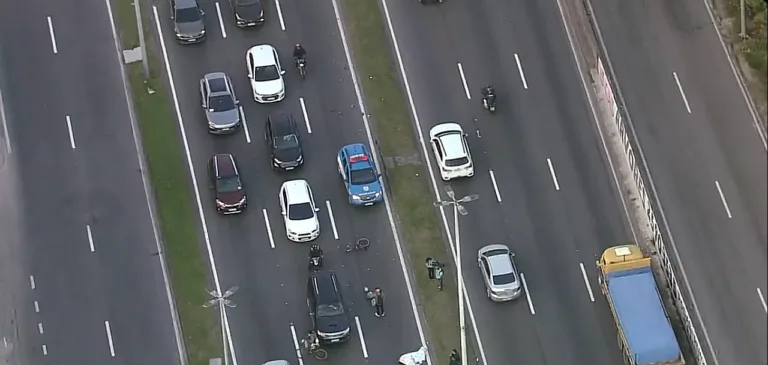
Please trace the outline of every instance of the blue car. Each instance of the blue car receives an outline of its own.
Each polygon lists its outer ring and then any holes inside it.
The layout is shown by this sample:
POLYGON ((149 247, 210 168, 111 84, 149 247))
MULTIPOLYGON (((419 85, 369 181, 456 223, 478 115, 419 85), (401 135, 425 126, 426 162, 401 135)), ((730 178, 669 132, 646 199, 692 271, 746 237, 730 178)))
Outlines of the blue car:
POLYGON ((337 158, 338 170, 343 180, 347 190, 350 204, 355 205, 373 205, 383 200, 383 195, 382 186, 380 182, 380 175, 377 170, 372 156, 364 144, 357 143, 344 146, 338 153, 337 158))

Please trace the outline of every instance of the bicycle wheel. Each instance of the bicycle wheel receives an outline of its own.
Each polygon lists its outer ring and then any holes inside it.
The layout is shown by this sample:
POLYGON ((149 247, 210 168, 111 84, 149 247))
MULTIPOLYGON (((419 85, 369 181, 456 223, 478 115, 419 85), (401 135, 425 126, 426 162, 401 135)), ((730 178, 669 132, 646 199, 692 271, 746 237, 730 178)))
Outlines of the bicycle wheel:
POLYGON ((318 360, 323 360, 327 359, 328 355, 327 351, 325 349, 319 348, 313 353, 314 357, 318 360))

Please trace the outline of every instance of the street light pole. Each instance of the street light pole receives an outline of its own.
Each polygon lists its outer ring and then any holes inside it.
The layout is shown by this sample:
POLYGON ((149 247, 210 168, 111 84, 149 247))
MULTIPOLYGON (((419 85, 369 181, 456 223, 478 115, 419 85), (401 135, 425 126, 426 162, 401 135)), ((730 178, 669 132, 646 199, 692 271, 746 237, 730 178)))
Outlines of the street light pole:
POLYGON ((464 303, 464 290, 463 275, 460 239, 459 222, 459 215, 466 215, 469 213, 462 204, 476 200, 480 197, 476 194, 465 196, 457 200, 454 191, 450 186, 446 185, 445 190, 449 200, 436 202, 432 204, 437 207, 443 207, 449 205, 453 206, 454 224, 454 239, 456 255, 457 278, 458 288, 459 314, 461 354, 461 361, 462 365, 467 365, 467 347, 464 303))
POLYGON ((218 306, 219 308, 221 325, 224 361, 225 365, 230 365, 229 354, 229 345, 228 338, 226 335, 226 330, 225 307, 233 308, 236 307, 236 303, 232 302, 229 298, 239 289, 236 285, 225 291, 223 294, 215 290, 207 292, 212 298, 202 306, 208 308, 218 306))

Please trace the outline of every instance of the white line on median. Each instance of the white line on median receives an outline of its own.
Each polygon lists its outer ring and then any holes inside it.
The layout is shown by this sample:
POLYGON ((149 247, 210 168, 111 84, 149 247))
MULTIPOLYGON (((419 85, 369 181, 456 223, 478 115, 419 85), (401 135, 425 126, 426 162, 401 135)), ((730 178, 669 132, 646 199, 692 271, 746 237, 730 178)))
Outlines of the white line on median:
POLYGON ((3 136, 5 140, 7 152, 10 154, 12 153, 12 149, 10 141, 10 137, 6 118, 5 111, 2 94, 2 92, 0 89, 0 122, 3 128, 3 136))
POLYGON ((583 263, 579 263, 582 274, 583 279, 588 292, 589 296, 591 302, 595 302, 594 296, 586 273, 585 268, 583 263))
POLYGON ((304 99, 300 96, 299 100, 306 126, 309 134, 312 134, 312 131, 309 118, 304 99))
POLYGON ((242 106, 240 106, 239 109, 240 114, 244 131, 244 133, 246 138, 246 142, 250 144, 251 140, 244 111, 244 110, 242 106))
POLYGON ((30 275, 29 277, 31 288, 33 291, 36 287, 36 285, 35 280, 33 275, 30 275))
POLYGON ((222 35, 223 38, 227 38, 227 35, 225 27, 225 23, 224 23, 219 3, 220 2, 216 2, 215 5, 218 19, 222 35))
POLYGON ((95 252, 95 247, 91 229, 90 225, 86 225, 87 236, 89 243, 90 250, 91 252, 95 252))
POLYGON ((338 241, 339 237, 334 217, 330 201, 326 201, 326 205, 328 210, 328 213, 330 220, 334 236, 334 237, 338 241))
POLYGON ((535 315, 535 310, 532 301, 531 295, 527 285, 527 282, 525 278, 525 276, 521 271, 520 276, 520 278, 523 284, 527 301, 529 306, 530 311, 532 315, 535 315))
POLYGON ((70 116, 66 115, 66 120, 71 147, 72 149, 76 149, 75 140, 72 126, 70 116))
POLYGON ((723 205, 726 211, 728 218, 731 219, 732 217, 731 212, 730 210, 724 194, 718 181, 714 181, 723 205))
POLYGON ((42 322, 38 322, 38 330, 40 335, 44 334, 44 331, 42 322))
POLYGON ((277 11, 279 21, 281 28, 282 31, 285 31, 286 29, 282 11, 279 0, 275 0, 275 3, 277 11))
POLYGON ((270 243, 271 248, 274 249, 275 245, 274 240, 268 215, 267 209, 263 209, 263 214, 267 231, 268 236, 270 243))
POLYGON ((47 345, 43 344, 42 347, 43 355, 48 355, 47 345))
POLYGON ((294 345, 294 349, 295 349, 298 362, 299 365, 304 365, 303 361, 301 348, 299 342, 299 340, 296 333, 294 325, 291 322, 290 327, 290 329, 294 345))
POLYGON ((47 20, 48 26, 54 54, 57 54, 58 52, 57 44, 56 40, 53 26, 52 22, 52 18, 48 15, 47 20))
POLYGON ((760 288, 757 288, 757 292, 760 300, 767 314, 768 312, 768 306, 760 288))
POLYGON ((519 73, 524 89, 528 89, 528 85, 527 82, 519 56, 516 52, 514 56, 517 66, 519 73))
POLYGON ((39 302, 36 300, 35 299, 34 304, 35 312, 38 313, 40 312, 39 302))
POLYGON ((105 328, 107 336, 109 348, 111 356, 111 357, 115 357, 115 352, 114 348, 112 335, 111 328, 109 321, 105 321, 105 328))
POLYGON ((553 165, 550 159, 548 158, 547 157, 547 162, 555 188, 558 192, 560 189, 560 185, 559 185, 553 165))
POLYGON ((364 358, 367 359, 368 357, 368 353, 367 348, 362 329, 361 324, 361 323, 358 316, 355 316, 356 327, 358 332, 364 358))
POLYGON ((502 201, 501 197, 497 184, 493 170, 489 170, 489 172, 492 183, 497 200, 500 203, 502 201))
POLYGON ((468 85, 461 63, 457 63, 459 72, 463 86, 467 99, 471 99, 470 91, 469 90, 468 85))
POLYGON ((684 102, 686 109, 689 114, 691 114, 691 109, 685 93, 682 86, 680 81, 676 72, 673 72, 673 76, 675 80, 676 84, 684 102))

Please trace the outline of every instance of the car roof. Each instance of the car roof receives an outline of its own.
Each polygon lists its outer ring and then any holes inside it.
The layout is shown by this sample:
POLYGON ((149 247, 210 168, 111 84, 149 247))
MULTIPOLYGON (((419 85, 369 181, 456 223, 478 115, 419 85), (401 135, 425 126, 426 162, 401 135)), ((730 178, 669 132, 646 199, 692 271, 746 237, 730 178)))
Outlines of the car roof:
POLYGON ((234 158, 231 154, 218 154, 213 157, 215 161, 216 169, 216 177, 226 177, 237 176, 237 168, 235 163, 234 158))
POLYGON ((511 252, 507 246, 502 244, 492 244, 484 247, 479 250, 479 254, 487 258, 492 275, 501 275, 510 273, 514 271, 511 261, 513 259, 508 255, 511 252), (499 251, 505 251, 503 253, 499 251))
POLYGON ((286 192, 288 203, 289 205, 293 204, 297 204, 309 202, 310 198, 307 189, 309 185, 307 181, 302 179, 294 180, 287 181, 283 183, 282 187, 286 192))
POLYGON ((175 7, 178 9, 192 8, 195 7, 195 8, 199 7, 199 6, 196 0, 175 0, 175 7))
POLYGON ((225 92, 229 92, 227 84, 227 75, 222 72, 213 72, 205 75, 204 77, 208 84, 210 92, 213 93, 225 92))
POLYGON ((253 56, 254 66, 262 66, 275 65, 276 61, 274 57, 275 48, 272 46, 267 44, 263 44, 252 47, 248 50, 248 54, 253 56))
POLYGON ((316 295, 318 304, 332 304, 340 301, 338 285, 335 273, 332 271, 318 271, 313 273, 310 277, 313 283, 313 287, 316 291, 316 295))
POLYGON ((274 134, 279 135, 286 135, 295 133, 293 120, 293 116, 291 114, 283 112, 276 112, 269 115, 268 119, 271 124, 272 130, 274 134))
POLYGON ((273 360, 265 363, 262 365, 290 365, 288 361, 284 360, 273 360))
POLYGON ((430 129, 430 138, 437 138, 440 142, 444 154, 446 159, 453 159, 467 157, 467 153, 465 149, 464 140, 464 131, 458 123, 448 123, 438 124, 430 129))

